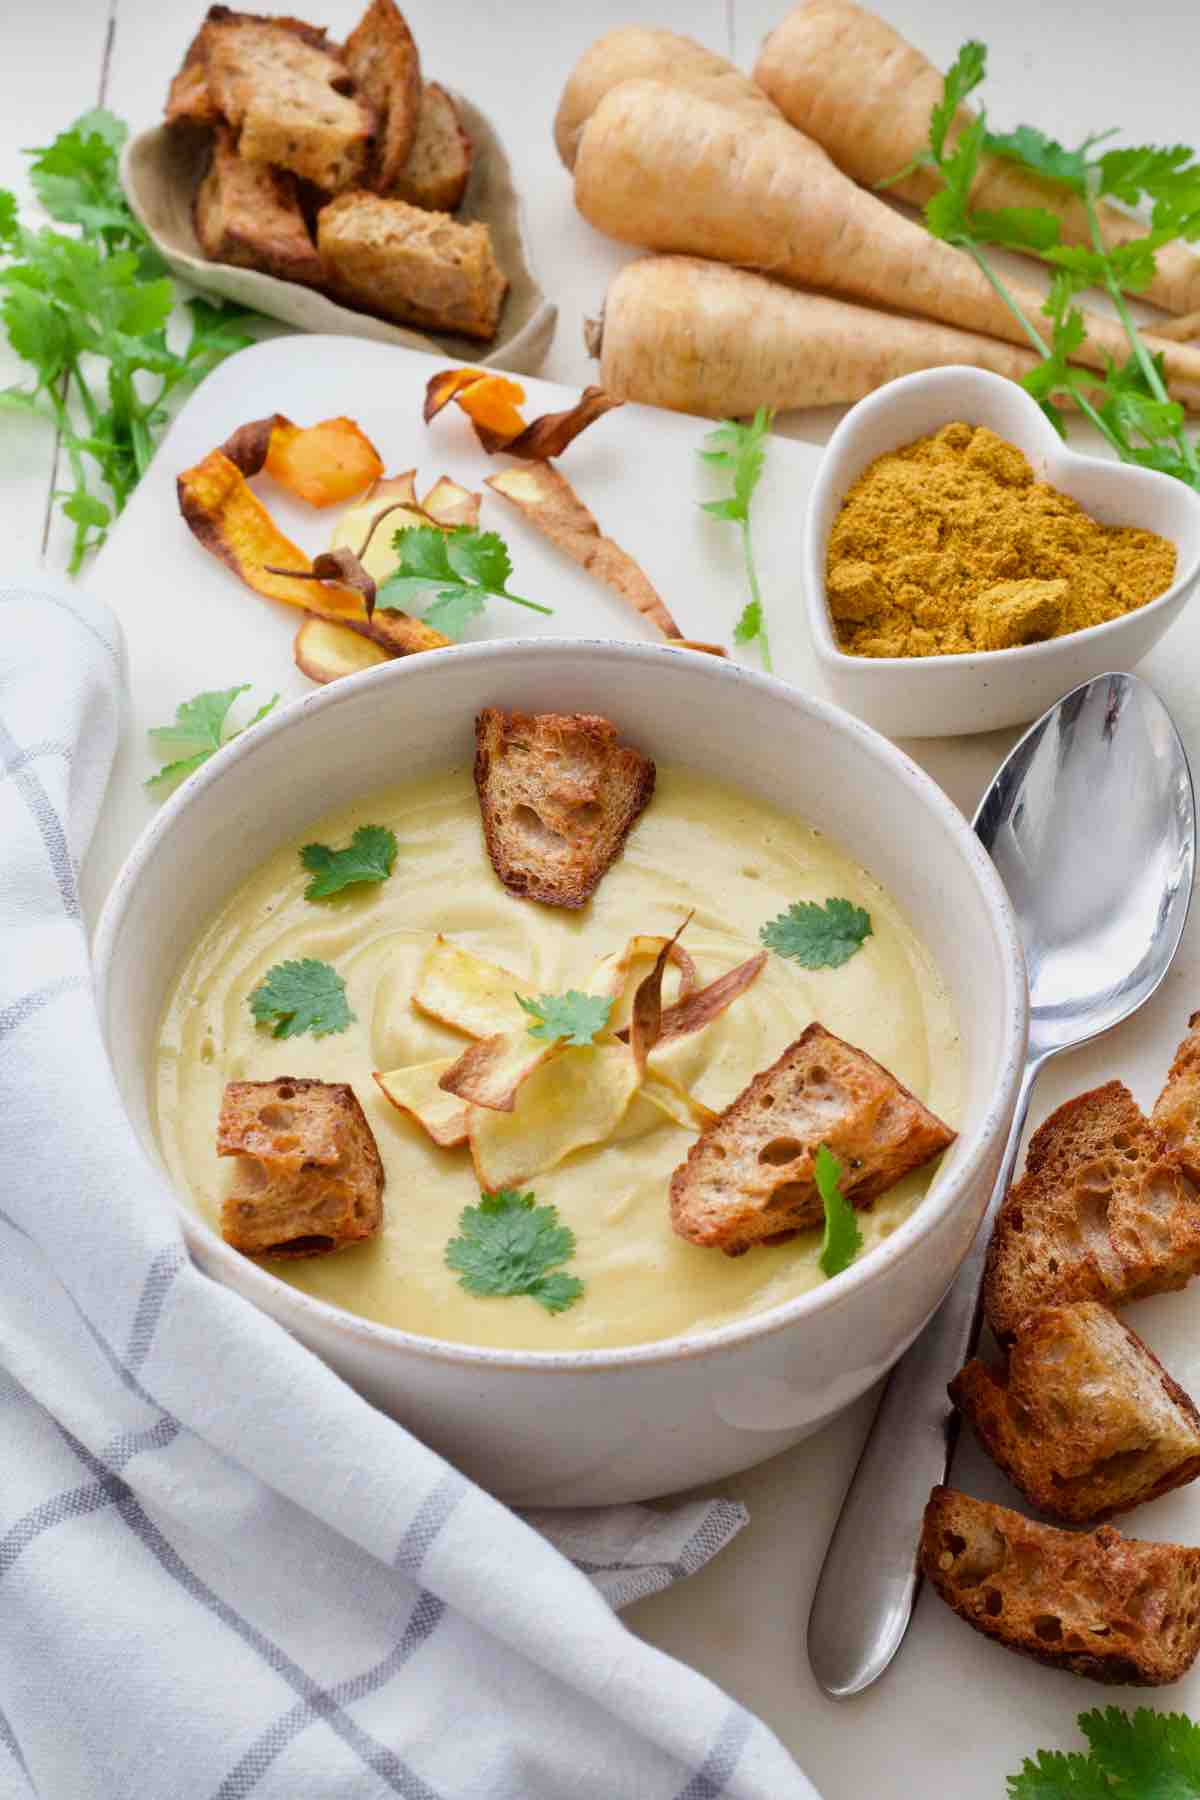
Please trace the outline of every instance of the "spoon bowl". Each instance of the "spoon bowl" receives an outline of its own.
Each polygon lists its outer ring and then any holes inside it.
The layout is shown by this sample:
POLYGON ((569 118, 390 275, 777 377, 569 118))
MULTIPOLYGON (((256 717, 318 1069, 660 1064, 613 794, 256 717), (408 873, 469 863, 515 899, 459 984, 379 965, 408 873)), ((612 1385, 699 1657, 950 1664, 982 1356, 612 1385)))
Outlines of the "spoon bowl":
POLYGON ((1102 1034, 1145 1003, 1161 982, 1179 945, 1190 905, 1195 861, 1195 803, 1187 756, 1169 714, 1154 692, 1135 676, 1111 673, 1096 677, 1065 696, 1026 733, 1000 768, 976 815, 975 828, 1006 885, 1025 953, 1031 1002, 1029 1046, 1015 1113, 993 1196, 972 1248, 937 1312, 889 1378, 827 1552, 810 1614, 807 1647, 816 1680, 832 1698, 850 1697, 873 1683, 896 1655, 907 1629, 919 1584, 915 1553, 929 1489, 947 1481, 956 1438, 956 1416, 947 1404, 946 1385, 972 1353, 981 1329, 980 1286, 994 1218, 1011 1179, 1037 1073, 1049 1058, 1102 1034))

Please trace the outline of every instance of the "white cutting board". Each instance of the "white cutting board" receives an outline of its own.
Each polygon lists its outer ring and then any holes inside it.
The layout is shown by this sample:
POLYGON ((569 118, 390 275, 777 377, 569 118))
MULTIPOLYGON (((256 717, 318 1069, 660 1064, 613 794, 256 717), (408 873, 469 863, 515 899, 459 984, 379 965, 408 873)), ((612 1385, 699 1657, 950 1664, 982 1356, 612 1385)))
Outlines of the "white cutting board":
MULTIPOLYGON (((902 1654, 886 1677, 860 1699, 835 1706, 816 1691, 804 1652, 804 1625, 822 1555, 873 1408, 870 1395, 808 1443, 720 1487, 749 1506, 752 1522, 734 1545, 699 1575, 625 1615, 640 1633, 701 1669, 761 1715, 789 1746, 827 1800, 1003 1800, 1005 1779, 1036 1746, 1078 1748, 1075 1713, 1111 1701, 1131 1707, 1148 1699, 1136 1690, 1109 1690, 1020 1661, 981 1639, 926 1595, 902 1654)), ((445 471, 472 488, 505 459, 487 459, 455 406, 427 427, 420 420, 425 380, 441 361, 359 340, 286 337, 254 347, 221 366, 187 403, 86 582, 121 618, 128 646, 130 702, 119 758, 84 883, 91 918, 153 806, 141 784, 156 765, 144 733, 198 690, 251 681, 256 700, 278 689, 286 700, 311 689, 290 661, 298 613, 252 594, 195 542, 178 517, 174 476, 221 442, 237 424, 279 410, 302 423, 345 412, 376 442, 390 473, 416 465, 423 484, 445 471)), ((720 480, 697 457, 707 423, 630 405, 605 417, 570 449, 563 468, 606 531, 642 562, 687 634, 727 642, 745 597, 737 533, 699 511, 720 480)), ((806 443, 773 437, 754 511, 755 540, 778 674, 810 691, 823 691, 807 639, 798 571, 804 504, 821 451, 806 443)), ((556 608, 552 620, 492 602, 478 635, 654 636, 622 602, 553 550, 513 509, 485 491, 483 523, 502 532, 514 556, 513 589, 556 608)), ((1163 990, 1133 1021, 1044 1074, 1033 1103, 1034 1124, 1064 1098, 1117 1073, 1145 1105, 1152 1100, 1189 1012, 1200 1005, 1200 907, 1163 990)), ((1139 669, 1168 702, 1200 772, 1200 614, 1192 610, 1139 669)), ((1180 1382, 1200 1398, 1200 1283, 1187 1292, 1145 1302, 1128 1315, 1180 1382)), ((1016 733, 906 745, 968 812, 1016 733)), ((1132 1533, 1200 1544, 1200 1483, 1121 1522, 1132 1533)), ((323 547, 337 509, 313 513, 264 480, 258 487, 281 525, 310 551, 323 547)), ((954 1480, 969 1491, 1013 1504, 1014 1495, 971 1445, 959 1452, 954 1480)), ((525 379, 528 415, 569 404, 575 395, 554 384, 525 379)), ((1200 1716, 1200 1671, 1150 1701, 1200 1716)))

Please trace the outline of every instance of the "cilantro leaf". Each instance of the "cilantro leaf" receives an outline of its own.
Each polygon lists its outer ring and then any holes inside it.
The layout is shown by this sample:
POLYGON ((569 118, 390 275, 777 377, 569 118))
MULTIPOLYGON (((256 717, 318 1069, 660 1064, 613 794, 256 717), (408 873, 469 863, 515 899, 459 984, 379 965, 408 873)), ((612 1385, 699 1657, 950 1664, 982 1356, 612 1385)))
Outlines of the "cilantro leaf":
POLYGON ((310 843, 300 850, 302 866, 314 876, 304 891, 305 900, 316 901, 329 897, 352 885, 384 882, 392 872, 398 848, 396 837, 389 828, 365 824, 354 831, 349 845, 337 851, 321 843, 310 843))
POLYGON ((1060 242, 1061 228, 1059 220, 1047 210, 1036 208, 1005 208, 994 211, 978 210, 969 213, 968 218, 971 231, 977 239, 1002 247, 1046 252, 1056 247, 1060 242))
POLYGON ((1112 1706, 1079 1714, 1078 1723, 1090 1746, 1089 1754, 1039 1751, 1034 1759, 1026 1759, 1019 1774, 1008 1778, 1008 1800, 1197 1800, 1200 1795, 1200 1726, 1182 1714, 1162 1714, 1144 1707, 1129 1715, 1112 1706))
POLYGON ((356 1017, 347 1004, 344 981, 332 966, 318 959, 306 958, 276 963, 249 997, 250 1008, 257 1024, 271 1026, 274 1038, 290 1038, 308 1032, 320 1037, 344 1031, 356 1017))
POLYGON ((727 419, 705 437, 707 447, 698 452, 705 461, 726 472, 731 477, 732 491, 722 498, 701 503, 702 510, 716 518, 739 526, 750 598, 734 629, 736 643, 759 642, 764 667, 770 672, 773 665, 753 554, 750 524, 751 499, 763 471, 767 439, 774 417, 773 409, 761 406, 748 424, 727 419))
POLYGON ((978 40, 968 40, 962 46, 944 79, 942 97, 931 110, 929 134, 930 151, 935 162, 942 161, 947 135, 960 105, 984 80, 986 73, 986 46, 978 40))
POLYGON ((840 967, 858 951, 873 931, 869 914, 846 899, 831 897, 823 903, 798 901, 760 930, 760 939, 765 945, 811 969, 840 967))
MULTIPOLYGON (((226 731, 228 716, 236 700, 250 689, 248 683, 227 689, 205 691, 177 706, 174 724, 149 729, 148 735, 169 759, 145 784, 147 788, 164 790, 201 766, 220 748, 264 719, 279 701, 278 693, 260 707, 246 725, 237 730, 226 731)), ((83 510, 85 500, 98 509, 102 504, 79 495, 69 504, 68 515, 74 518, 87 517, 83 510)))
POLYGON ((987 151, 1024 166, 1044 179, 1071 187, 1081 194, 1086 190, 1088 165, 1087 152, 1098 139, 1090 138, 1076 150, 1068 150, 1054 139, 1034 127, 1023 125, 1008 133, 986 135, 985 146, 987 151))
POLYGON ((0 189, 0 245, 13 241, 18 234, 18 207, 15 195, 10 190, 0 189))
POLYGON ((533 1192, 521 1194, 512 1189, 482 1194, 479 1205, 464 1208, 458 1221, 461 1235, 450 1240, 445 1251, 446 1265, 460 1274, 459 1285, 476 1296, 529 1296, 552 1314, 559 1314, 579 1299, 585 1290, 582 1280, 555 1270, 575 1253, 576 1235, 559 1221, 557 1209, 553 1205, 535 1206, 533 1192))
POLYGON ((1176 197, 1183 183, 1191 183, 1200 178, 1200 168, 1194 160, 1194 153, 1187 145, 1170 146, 1130 146, 1108 151, 1099 160, 1099 193, 1103 196, 1111 196, 1129 206, 1136 206, 1144 199, 1156 200, 1162 197, 1176 197))
POLYGON ((511 559, 499 534, 460 525, 447 532, 436 526, 412 526, 395 532, 392 542, 398 557, 397 568, 378 589, 375 605, 384 610, 406 610, 432 592, 432 602, 422 617, 450 637, 459 638, 467 623, 483 611, 487 598, 502 598, 548 616, 553 610, 507 591, 507 582, 511 573, 511 559))
POLYGON ((607 1027, 613 1004, 611 997, 585 994, 577 990, 569 990, 561 995, 543 995, 535 999, 516 995, 519 1006, 536 1021, 528 1027, 528 1035, 546 1041, 559 1041, 572 1046, 590 1046, 597 1033, 607 1027))
POLYGON ((864 1242, 853 1208, 842 1195, 840 1181, 845 1169, 825 1144, 818 1146, 814 1167, 814 1179, 824 1207, 825 1224, 819 1266, 828 1279, 839 1273, 852 1263, 862 1248, 864 1242))

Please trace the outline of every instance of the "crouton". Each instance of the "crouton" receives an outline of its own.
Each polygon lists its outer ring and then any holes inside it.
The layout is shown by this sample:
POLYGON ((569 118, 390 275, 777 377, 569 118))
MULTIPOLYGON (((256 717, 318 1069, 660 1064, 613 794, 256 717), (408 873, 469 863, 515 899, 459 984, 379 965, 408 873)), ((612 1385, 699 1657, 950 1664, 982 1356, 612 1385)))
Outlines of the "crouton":
POLYGON ((694 1243, 737 1256, 759 1242, 821 1223, 824 1209, 813 1175, 817 1150, 823 1142, 843 1165, 842 1192, 856 1207, 864 1207, 904 1176, 944 1150, 956 1136, 881 1065, 814 1022, 702 1132, 670 1183, 671 1224, 676 1233, 694 1243))
POLYGON ((269 1082, 228 1082, 224 1092, 217 1134, 217 1155, 239 1157, 239 1165, 222 1210, 222 1233, 228 1243, 247 1254, 295 1258, 336 1251, 371 1237, 381 1225, 384 1170, 372 1130, 350 1085, 281 1076, 269 1082))
POLYGON ((620 852, 629 832, 654 793, 656 765, 634 748, 619 745, 617 729, 610 721, 594 715, 522 714, 487 708, 476 720, 475 779, 487 852, 498 878, 510 893, 551 906, 583 907, 620 852))
POLYGON ((1188 1034, 1178 1047, 1165 1085, 1156 1102, 1151 1116, 1152 1122, 1164 1138, 1170 1152, 1192 1181, 1200 1183, 1200 1011, 1190 1015, 1188 1034))
POLYGON ((205 30, 205 56, 209 88, 220 114, 238 131, 238 152, 246 160, 283 167, 328 192, 336 192, 364 178, 375 115, 362 98, 348 91, 353 83, 344 62, 326 45, 292 29, 290 23, 238 14, 215 20, 211 14, 205 30))
POLYGON ((211 260, 257 270, 310 285, 321 284, 322 264, 308 231, 297 197, 295 178, 285 171, 246 161, 238 155, 232 130, 222 122, 217 122, 210 164, 193 200, 193 218, 197 237, 205 256, 211 260))
POLYGON ((481 223, 462 224, 443 214, 364 192, 347 193, 322 208, 318 216, 318 246, 331 290, 353 305, 381 316, 433 330, 487 341, 495 337, 508 282, 496 264, 488 227, 481 223))
POLYGON ((1174 1382, 1141 1339, 1100 1302, 1084 1301, 1039 1309, 1021 1323, 1003 1369, 995 1374, 979 1359, 971 1360, 949 1386, 950 1397, 971 1423, 984 1448, 1035 1508, 1052 1518, 1075 1524, 1095 1523, 1150 1500, 1200 1475, 1200 1415, 1189 1396, 1174 1382))
POLYGON ((1123 1083, 1113 1081, 1065 1103, 1043 1123, 1030 1142, 1024 1175, 1009 1191, 1000 1208, 989 1249, 984 1286, 986 1315, 998 1339, 1010 1337, 1027 1314, 1044 1304, 1094 1298, 1115 1306, 1147 1294, 1183 1287, 1200 1266, 1200 1198, 1172 1159, 1164 1139, 1144 1116, 1123 1083))
POLYGON ((376 132, 369 173, 369 185, 382 193, 391 189, 406 164, 417 135, 421 101, 421 80, 418 49, 405 20, 393 0, 373 0, 344 46, 344 59, 359 91, 376 114, 376 132))
POLYGON ((180 68, 171 83, 165 113, 167 122, 212 126, 220 119, 221 114, 209 82, 207 56, 212 26, 237 23, 272 26, 292 33, 314 48, 324 50, 330 49, 325 31, 289 16, 264 16, 238 13, 223 5, 213 5, 190 45, 180 68))
POLYGON ((1006 1647, 1054 1667, 1105 1683, 1154 1686, 1180 1680, 1200 1651, 1200 1550, 1175 1544, 1127 1539, 1108 1525, 1086 1535, 1028 1521, 1015 1512, 944 1487, 934 1487, 925 1513, 920 1552, 921 1568, 937 1592, 962 1619, 1006 1647))
POLYGON ((428 83, 422 88, 415 137, 408 157, 389 191, 392 196, 428 211, 454 212, 463 200, 473 161, 473 146, 451 96, 437 83, 428 83))

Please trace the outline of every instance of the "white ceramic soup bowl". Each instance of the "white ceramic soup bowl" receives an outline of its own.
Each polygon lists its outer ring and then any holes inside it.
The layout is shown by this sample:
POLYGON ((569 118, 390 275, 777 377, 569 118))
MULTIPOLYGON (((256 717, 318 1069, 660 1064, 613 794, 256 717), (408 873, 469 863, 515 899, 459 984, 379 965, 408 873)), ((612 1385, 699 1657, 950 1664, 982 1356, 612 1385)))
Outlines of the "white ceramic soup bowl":
POLYGON ((1102 672, 1131 670, 1177 618, 1200 579, 1200 495, 1172 476, 1070 451, 1031 397, 1015 383, 973 367, 949 367, 896 379, 853 407, 830 439, 809 497, 802 554, 807 614, 817 657, 836 700, 890 736, 948 736, 986 731, 1035 719, 1065 693, 1102 672), (837 646, 826 601, 825 570, 829 533, 849 489, 874 459, 959 420, 985 426, 1022 449, 1038 477, 1068 494, 1100 522, 1143 527, 1176 543, 1176 580, 1160 597, 1126 616, 1061 638, 998 651, 940 656, 872 658, 848 655, 837 646))
POLYGON ((1023 959, 1005 892, 969 826, 941 791, 898 750, 854 719, 775 680, 702 654, 646 645, 544 639, 483 644, 389 664, 303 697, 227 748, 168 802, 137 844, 115 885, 97 931, 96 966, 100 1015, 121 1094, 139 1139, 161 1168, 150 1085, 160 1018, 183 955, 218 906, 280 842, 300 842, 318 815, 409 776, 419 779, 464 758, 480 707, 601 712, 653 757, 729 782, 831 834, 884 884, 937 957, 961 1021, 966 1078, 960 1132, 925 1199, 886 1242, 819 1289, 740 1322, 635 1348, 556 1353, 464 1347, 364 1321, 294 1289, 228 1246, 180 1200, 182 1227, 195 1262, 279 1321, 367 1397, 496 1493, 515 1503, 584 1505, 643 1498, 718 1477, 761 1460, 802 1438, 856 1398, 894 1362, 930 1316, 969 1247, 991 1189, 1013 1108, 1028 1023, 1023 959))

